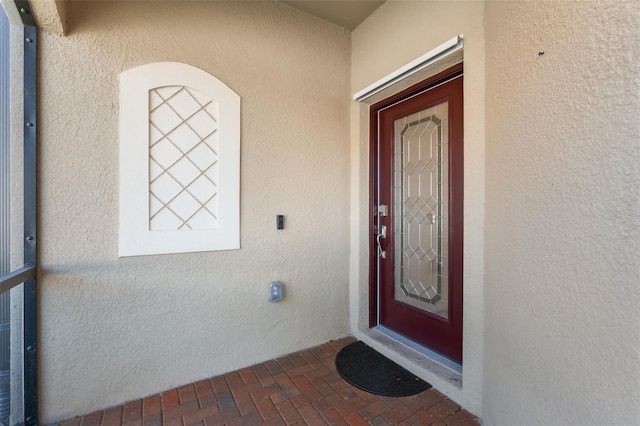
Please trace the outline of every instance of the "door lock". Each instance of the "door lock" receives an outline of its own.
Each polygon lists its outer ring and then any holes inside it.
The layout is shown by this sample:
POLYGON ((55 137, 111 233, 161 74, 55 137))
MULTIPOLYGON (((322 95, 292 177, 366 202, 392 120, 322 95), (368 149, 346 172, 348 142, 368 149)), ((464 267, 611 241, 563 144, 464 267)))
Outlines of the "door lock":
POLYGON ((378 230, 377 236, 376 239, 378 251, 378 256, 383 259, 387 258, 386 257, 386 251, 382 249, 381 243, 381 239, 385 239, 387 235, 387 229, 385 225, 381 225, 378 230))
POLYGON ((385 225, 381 225, 379 229, 378 237, 381 239, 385 239, 387 236, 387 228, 385 225))

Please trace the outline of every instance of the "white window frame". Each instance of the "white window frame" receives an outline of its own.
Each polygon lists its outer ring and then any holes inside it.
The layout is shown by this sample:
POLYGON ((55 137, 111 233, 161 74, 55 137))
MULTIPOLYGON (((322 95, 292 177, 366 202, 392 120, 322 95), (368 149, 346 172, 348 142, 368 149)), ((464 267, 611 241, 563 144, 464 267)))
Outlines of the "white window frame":
POLYGON ((240 185, 240 96, 215 77, 204 71, 190 65, 173 62, 161 62, 142 65, 120 73, 120 194, 119 257, 146 255, 240 249, 239 199, 240 185), (182 86, 196 90, 218 103, 219 112, 218 121, 218 229, 149 231, 149 110, 149 90, 165 86, 182 86))

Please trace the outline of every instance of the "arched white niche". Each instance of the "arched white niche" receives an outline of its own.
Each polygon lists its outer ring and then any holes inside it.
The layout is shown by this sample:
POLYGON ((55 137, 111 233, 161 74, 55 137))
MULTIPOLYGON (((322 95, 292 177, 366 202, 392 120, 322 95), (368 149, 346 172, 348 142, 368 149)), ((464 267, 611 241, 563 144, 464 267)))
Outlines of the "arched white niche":
POLYGON ((239 178, 240 156, 240 97, 221 81, 204 71, 186 64, 169 62, 142 65, 120 73, 120 222, 119 253, 121 257, 128 256, 239 249, 239 178))

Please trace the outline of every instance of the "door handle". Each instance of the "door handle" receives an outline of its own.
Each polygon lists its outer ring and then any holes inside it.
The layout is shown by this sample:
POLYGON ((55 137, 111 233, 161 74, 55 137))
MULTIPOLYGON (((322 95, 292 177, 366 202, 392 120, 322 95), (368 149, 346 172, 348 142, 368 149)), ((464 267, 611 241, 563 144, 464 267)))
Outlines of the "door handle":
POLYGON ((387 235, 386 236, 387 229, 385 225, 381 225, 378 231, 376 238, 377 245, 378 251, 378 256, 383 259, 387 258, 386 257, 386 251, 382 249, 381 243, 381 239, 385 239, 387 235))

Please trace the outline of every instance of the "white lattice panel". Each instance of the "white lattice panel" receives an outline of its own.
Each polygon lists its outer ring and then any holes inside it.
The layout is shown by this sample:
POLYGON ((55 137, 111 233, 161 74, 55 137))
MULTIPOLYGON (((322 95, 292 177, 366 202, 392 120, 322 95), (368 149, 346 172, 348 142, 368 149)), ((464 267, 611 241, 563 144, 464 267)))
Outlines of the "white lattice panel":
POLYGON ((125 256, 235 249, 239 248, 240 97, 220 80, 202 70, 189 65, 171 62, 163 62, 143 65, 127 70, 120 75, 120 255, 125 256))
POLYGON ((149 171, 149 229, 153 231, 217 229, 218 216, 217 193, 219 184, 217 171, 218 151, 218 104, 203 94, 191 88, 178 86, 169 86, 149 90, 149 171))

